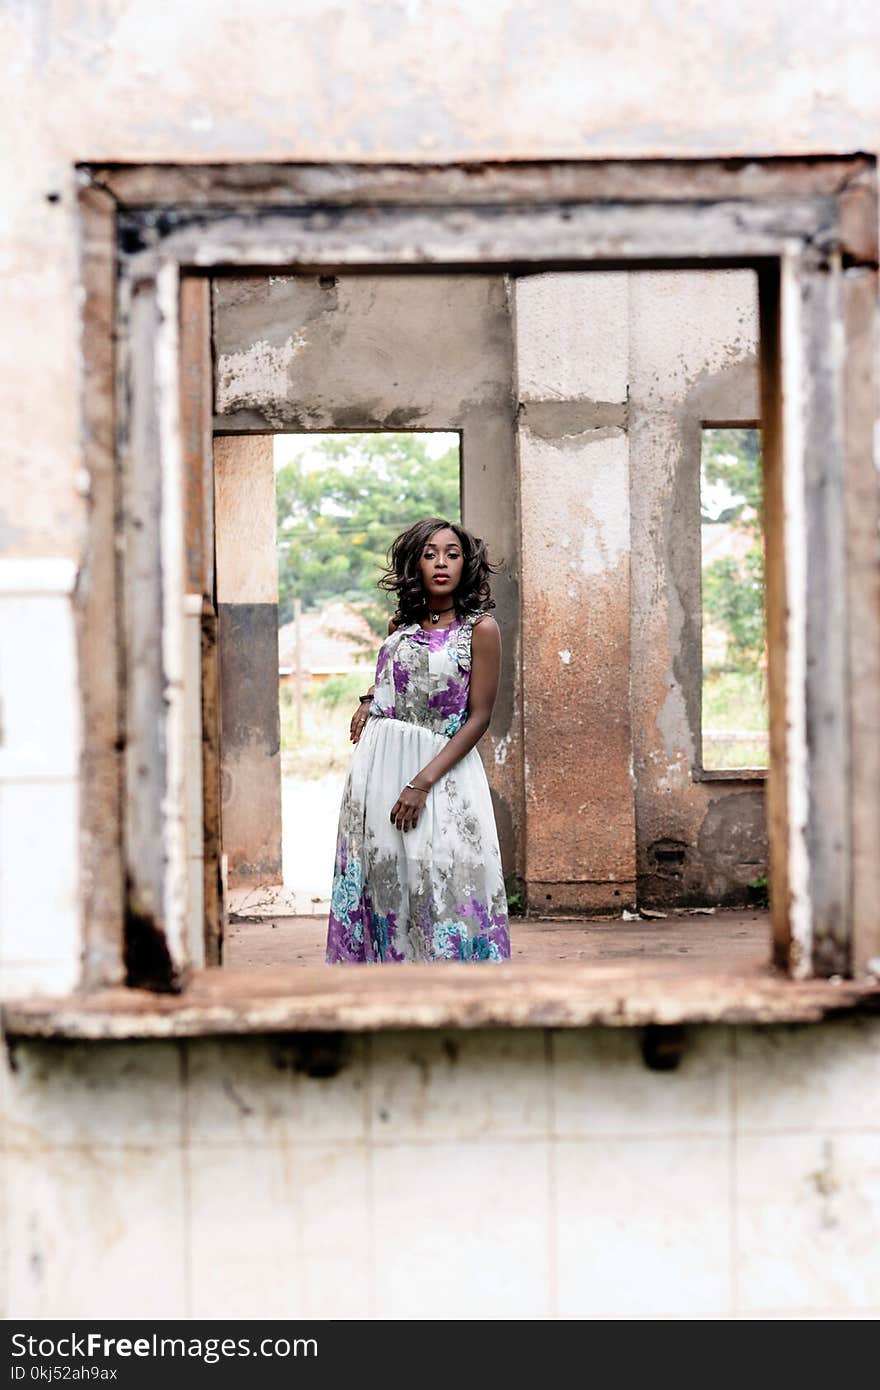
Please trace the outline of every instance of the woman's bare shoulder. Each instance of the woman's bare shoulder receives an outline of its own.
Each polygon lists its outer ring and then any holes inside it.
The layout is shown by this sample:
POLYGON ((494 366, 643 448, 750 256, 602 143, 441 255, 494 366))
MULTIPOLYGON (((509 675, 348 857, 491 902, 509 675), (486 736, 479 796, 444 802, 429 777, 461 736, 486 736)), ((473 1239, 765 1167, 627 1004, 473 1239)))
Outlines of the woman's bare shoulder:
POLYGON ((495 618, 488 613, 484 613, 475 618, 472 625, 473 629, 472 638, 478 649, 482 646, 497 645, 500 641, 500 628, 495 618))

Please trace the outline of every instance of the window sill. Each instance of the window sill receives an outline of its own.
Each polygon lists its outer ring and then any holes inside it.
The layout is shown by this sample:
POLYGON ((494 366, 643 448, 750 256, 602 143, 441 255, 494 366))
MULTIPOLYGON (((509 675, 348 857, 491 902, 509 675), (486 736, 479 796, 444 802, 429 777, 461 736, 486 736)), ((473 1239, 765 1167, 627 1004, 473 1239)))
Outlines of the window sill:
POLYGON ((195 972, 185 993, 171 996, 120 987, 60 998, 31 998, 7 1002, 2 1009, 2 1029, 9 1038, 108 1040, 314 1032, 502 1028, 674 1025, 692 1023, 806 1023, 857 1010, 880 1010, 880 983, 817 980, 794 982, 764 965, 740 963, 726 967, 659 959, 542 966, 518 961, 475 968, 472 964, 414 965, 383 969, 312 966, 303 968, 213 969, 195 972))
POLYGON ((693 781, 745 781, 749 782, 766 781, 768 774, 768 768, 744 768, 742 769, 694 769, 692 775, 693 781))

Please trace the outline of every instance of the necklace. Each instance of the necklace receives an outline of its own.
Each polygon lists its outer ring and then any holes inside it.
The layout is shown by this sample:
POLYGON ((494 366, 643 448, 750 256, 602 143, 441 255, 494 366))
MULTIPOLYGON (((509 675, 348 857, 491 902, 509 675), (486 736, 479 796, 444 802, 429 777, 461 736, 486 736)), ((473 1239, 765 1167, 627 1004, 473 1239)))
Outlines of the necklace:
POLYGON ((448 608, 443 610, 433 611, 429 610, 432 624, 437 624, 441 615, 454 610, 455 605, 454 604, 448 608))

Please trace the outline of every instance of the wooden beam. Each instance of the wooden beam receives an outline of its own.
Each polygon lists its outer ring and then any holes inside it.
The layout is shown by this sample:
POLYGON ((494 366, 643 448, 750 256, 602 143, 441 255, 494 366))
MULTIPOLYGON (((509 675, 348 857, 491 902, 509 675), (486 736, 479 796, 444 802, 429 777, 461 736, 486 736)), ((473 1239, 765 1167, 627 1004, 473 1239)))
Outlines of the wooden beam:
POLYGON ((127 900, 126 951, 129 980, 164 989, 182 989, 188 975, 185 811, 184 626, 184 506, 179 429, 178 282, 176 266, 168 262, 159 281, 140 278, 120 283, 121 332, 130 347, 121 363, 121 388, 131 403, 120 442, 126 528, 125 561, 125 598, 127 737, 125 817, 127 900))
POLYGON ((629 160, 482 161, 451 165, 427 164, 288 163, 266 162, 190 165, 139 165, 111 164, 82 166, 83 175, 105 187, 119 203, 131 208, 250 208, 345 205, 478 203, 487 206, 540 201, 716 202, 730 199, 747 202, 794 197, 835 197, 866 173, 870 177, 876 161, 868 154, 838 156, 715 159, 629 160))
POLYGON ((205 598, 202 617, 202 701, 201 708, 203 757, 204 939, 205 961, 207 966, 219 966, 222 962, 225 920, 224 885, 222 871, 221 714, 218 633, 218 616, 214 603, 205 598))
POLYGON ((99 187, 85 187, 79 196, 80 276, 84 296, 81 323, 82 381, 82 451, 88 480, 86 540, 75 596, 75 612, 82 725, 80 776, 81 905, 84 940, 83 983, 87 987, 118 983, 124 976, 122 933, 124 895, 122 856, 122 733, 120 626, 115 536, 118 504, 115 447, 114 366, 116 210, 112 197, 99 187))
MULTIPOLYGON (((874 160, 858 156, 839 160, 763 161, 465 166, 458 168, 303 166, 214 170, 105 171, 106 187, 127 198, 124 329, 134 332, 133 384, 131 421, 119 436, 127 457, 130 584, 127 593, 129 665, 129 864, 136 916, 155 925, 169 953, 164 986, 174 988, 184 977, 175 882, 176 734, 177 709, 175 523, 166 505, 175 488, 177 391, 170 297, 159 307, 156 286, 176 282, 177 267, 278 266, 291 270, 452 267, 532 272, 537 268, 691 263, 703 266, 782 263, 781 290, 762 320, 781 348, 782 378, 766 388, 777 439, 769 474, 770 512, 783 529, 771 581, 774 630, 784 636, 771 681, 771 747, 784 749, 772 816, 775 863, 786 854, 776 945, 797 975, 847 973, 855 911, 854 865, 871 852, 854 830, 855 808, 870 795, 864 777, 858 792, 852 763, 876 727, 873 713, 859 724, 853 657, 855 613, 872 608, 870 524, 854 519, 847 489, 851 476, 866 485, 864 411, 848 415, 846 371, 863 374, 864 345, 846 350, 848 327, 865 309, 844 310, 843 267, 877 258, 868 212, 874 195, 874 160), (162 660, 157 664, 141 629, 145 618, 152 642, 162 632, 162 660), (853 536, 861 549, 855 566, 846 554, 853 536)), ((876 938, 863 888, 874 880, 865 873, 862 891, 865 951, 876 938)), ((869 646, 862 689, 877 669, 869 646)))
MULTIPOLYGON (((815 262, 803 256, 794 270, 799 306, 804 375, 800 422, 803 467, 806 573, 806 737, 808 764, 808 816, 806 832, 812 921, 812 970, 818 975, 848 975, 850 968, 850 936, 852 917, 852 760, 850 708, 850 636, 848 618, 846 463, 844 436, 843 316, 842 269, 839 255, 815 262)), ((783 354, 795 348, 783 342, 783 354)))
POLYGON ((171 258, 184 267, 278 267, 310 274, 341 267, 364 270, 460 267, 482 271, 502 267, 514 273, 534 273, 535 266, 585 268, 598 264, 632 267, 633 263, 666 263, 671 259, 696 265, 742 264, 781 255, 786 245, 819 240, 828 245, 835 243, 837 206, 833 198, 787 198, 761 202, 667 203, 538 202, 501 205, 366 207, 356 205, 264 211, 252 216, 236 208, 221 219, 182 215, 163 228, 150 213, 128 227, 129 261, 134 274, 153 275, 157 260, 171 258))
POLYGON ((340 1031, 353 1032, 389 1029, 626 1027, 691 1023, 782 1024, 817 1022, 826 1017, 880 1008, 880 985, 790 980, 764 969, 722 971, 686 968, 674 961, 646 960, 539 966, 513 962, 476 969, 471 963, 416 964, 378 969, 317 966, 195 972, 184 995, 176 995, 129 989, 106 990, 88 997, 22 1000, 5 1005, 0 1020, 7 1038, 70 1038, 103 1040, 340 1031))
POLYGON ((185 508, 185 538, 188 592, 214 598, 212 430, 213 410, 213 367, 211 355, 211 321, 210 282, 207 277, 189 274, 180 276, 180 427, 185 508))
POLYGON ((843 276, 843 312, 845 335, 844 390, 846 560, 847 564, 849 710, 851 760, 852 966, 856 979, 871 971, 880 976, 880 494, 880 484, 874 454, 874 440, 878 409, 875 343, 878 294, 877 271, 861 268, 848 270, 843 276))
POLYGON ((765 546, 765 608, 768 657, 769 755, 766 797, 766 809, 769 844, 769 879, 774 961, 778 967, 788 970, 792 964, 792 905, 789 878, 789 849, 792 835, 788 814, 788 793, 790 774, 787 729, 787 654, 789 616, 786 593, 784 460, 783 456, 782 411, 780 274, 777 265, 763 269, 759 275, 759 295, 763 486, 763 515, 765 546))
POLYGON ((213 394, 213 368, 211 348, 211 287, 207 276, 182 275, 180 285, 180 347, 181 431, 185 520, 185 543, 188 592, 202 595, 200 626, 201 676, 199 697, 202 757, 203 937, 205 963, 211 967, 221 964, 223 921, 220 862, 221 852, 221 813, 220 720, 214 544, 213 394))

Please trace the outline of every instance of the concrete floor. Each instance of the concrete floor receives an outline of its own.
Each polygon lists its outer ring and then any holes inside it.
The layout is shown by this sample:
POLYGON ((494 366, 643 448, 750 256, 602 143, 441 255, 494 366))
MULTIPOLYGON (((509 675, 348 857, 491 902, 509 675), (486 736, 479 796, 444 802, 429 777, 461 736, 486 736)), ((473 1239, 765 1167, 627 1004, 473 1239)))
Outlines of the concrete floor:
MULTIPOLYGON (((716 910, 710 914, 672 909, 666 918, 625 921, 621 919, 511 919, 512 958, 546 964, 557 961, 681 959, 709 964, 713 969, 737 971, 767 964, 770 954, 770 918, 766 909, 716 910)), ((224 952, 224 965, 230 969, 314 965, 322 962, 328 921, 324 915, 316 917, 299 916, 230 920, 224 952)))

